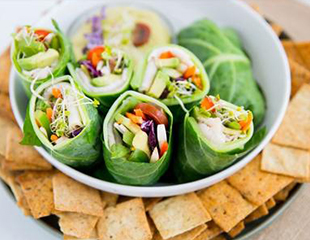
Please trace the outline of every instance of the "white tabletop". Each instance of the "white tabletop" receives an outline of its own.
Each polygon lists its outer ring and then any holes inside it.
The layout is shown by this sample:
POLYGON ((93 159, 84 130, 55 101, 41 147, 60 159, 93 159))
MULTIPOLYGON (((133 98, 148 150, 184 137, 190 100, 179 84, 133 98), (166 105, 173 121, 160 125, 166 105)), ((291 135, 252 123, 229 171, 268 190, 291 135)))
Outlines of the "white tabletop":
MULTIPOLYGON (((0 227, 1 239, 8 240, 56 240, 57 238, 48 231, 36 223, 36 221, 29 217, 25 217, 8 194, 3 184, 0 184, 0 227)), ((0 7, 1 11, 0 18, 1 33, 0 38, 0 53, 7 47, 10 41, 10 35, 16 27, 26 24, 31 24, 40 18, 43 12, 53 7, 58 0, 47 0, 43 1, 35 0, 0 0, 0 7)), ((310 0, 298 0, 309 4, 310 4, 310 0)))

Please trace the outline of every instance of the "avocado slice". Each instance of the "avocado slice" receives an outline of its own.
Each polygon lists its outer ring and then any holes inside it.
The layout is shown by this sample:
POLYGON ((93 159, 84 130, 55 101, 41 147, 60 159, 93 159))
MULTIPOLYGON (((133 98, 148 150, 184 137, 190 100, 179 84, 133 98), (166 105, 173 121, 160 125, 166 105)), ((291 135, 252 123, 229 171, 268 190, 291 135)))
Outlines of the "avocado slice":
POLYGON ((179 63, 180 65, 180 60, 177 58, 170 58, 166 59, 157 59, 156 62, 156 66, 159 68, 163 68, 165 67, 170 68, 174 68, 178 67, 179 63))
POLYGON ((136 124, 132 122, 129 118, 126 117, 121 114, 117 114, 115 117, 115 121, 116 121, 122 124, 127 128, 130 129, 128 130, 135 134, 139 132, 140 131, 141 131, 140 127, 136 124))
POLYGON ((130 146, 132 146, 132 142, 135 135, 131 132, 127 130, 123 135, 123 138, 122 138, 124 142, 130 146))
POLYGON ((128 161, 137 162, 149 162, 149 158, 147 154, 144 152, 138 149, 135 149, 130 155, 128 159, 128 161))
POLYGON ((45 52, 40 52, 30 57, 19 59, 17 60, 22 69, 27 70, 32 70, 38 68, 43 68, 47 66, 50 66, 53 62, 59 58, 59 52, 54 49, 50 48, 45 52))
POLYGON ((148 144, 148 136, 144 131, 141 130, 137 133, 136 133, 134 137, 132 142, 132 146, 136 149, 138 149, 142 151, 149 157, 150 155, 150 150, 148 144))
POLYGON ((167 84, 168 81, 169 83, 169 76, 165 73, 161 71, 157 71, 159 72, 157 73, 153 83, 151 86, 150 90, 148 91, 148 95, 152 96, 156 98, 158 98, 161 96, 165 89, 167 84))
POLYGON ((44 52, 45 51, 45 47, 43 43, 39 41, 31 40, 31 38, 29 37, 24 37, 26 38, 22 38, 19 40, 15 40, 15 44, 17 48, 18 49, 27 57, 33 56, 34 55, 40 52, 44 52))
POLYGON ((103 87, 111 84, 115 82, 116 81, 122 80, 121 79, 121 75, 111 74, 110 75, 106 75, 99 77, 93 78, 91 82, 94 86, 99 87, 103 87))
POLYGON ((171 68, 162 68, 161 71, 166 74, 170 77, 174 79, 181 77, 182 75, 180 72, 175 69, 171 68))
POLYGON ((60 47, 60 42, 57 36, 54 36, 51 41, 50 46, 50 48, 52 48, 56 50, 58 50, 60 47))
POLYGON ((52 135, 51 134, 50 123, 46 113, 40 110, 36 110, 34 114, 36 122, 46 130, 48 136, 52 135))

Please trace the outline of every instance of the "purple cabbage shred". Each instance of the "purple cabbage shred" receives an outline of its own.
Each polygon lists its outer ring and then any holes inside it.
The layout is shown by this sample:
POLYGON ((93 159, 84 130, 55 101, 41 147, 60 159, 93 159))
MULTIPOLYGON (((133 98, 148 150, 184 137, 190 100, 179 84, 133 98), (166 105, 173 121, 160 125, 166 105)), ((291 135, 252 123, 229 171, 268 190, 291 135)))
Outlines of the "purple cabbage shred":
POLYGON ((148 134, 148 141, 151 151, 153 151, 157 145, 157 141, 155 133, 155 125, 153 120, 147 120, 141 124, 141 129, 148 134))
POLYGON ((84 55, 88 50, 89 50, 97 46, 103 45, 103 37, 102 20, 105 19, 106 16, 104 7, 102 7, 102 8, 99 15, 96 15, 90 18, 88 21, 91 21, 92 25, 92 32, 90 33, 85 34, 84 36, 88 42, 86 46, 83 50, 84 55))
POLYGON ((72 136, 75 137, 79 135, 83 129, 84 128, 77 128, 79 129, 75 129, 72 133, 72 136))
POLYGON ((80 63, 78 64, 84 65, 90 73, 91 73, 92 77, 98 77, 102 76, 101 72, 96 70, 96 68, 92 65, 91 61, 87 60, 82 60, 78 62, 80 63))

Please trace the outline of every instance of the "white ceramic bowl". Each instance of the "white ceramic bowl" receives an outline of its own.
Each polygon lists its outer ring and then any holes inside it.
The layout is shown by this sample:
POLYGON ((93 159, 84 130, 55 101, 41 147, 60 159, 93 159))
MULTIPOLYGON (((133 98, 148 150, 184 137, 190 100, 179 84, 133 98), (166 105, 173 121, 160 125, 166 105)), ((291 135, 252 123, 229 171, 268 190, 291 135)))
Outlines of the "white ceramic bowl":
MULTIPOLYGON (((168 1, 162 0, 153 1, 149 0, 136 0, 134 3, 135 7, 140 4, 146 5, 163 15, 170 21, 173 29, 177 32, 182 28, 192 23, 194 21, 206 17, 214 21, 221 26, 229 26, 237 30, 241 37, 244 46, 252 61, 254 74, 265 95, 267 103, 267 110, 264 125, 268 128, 268 133, 264 139, 254 150, 232 166, 216 174, 197 181, 183 184, 168 185, 160 184, 153 186, 139 187, 122 185, 99 180, 79 172, 72 168, 61 163, 52 157, 42 148, 37 147, 38 152, 60 171, 83 183, 98 189, 123 195, 132 196, 155 197, 177 195, 201 189, 209 186, 226 178, 242 168, 256 156, 265 146, 270 140, 279 126, 282 120, 289 100, 290 90, 290 75, 289 68, 285 53, 279 40, 267 23, 253 10, 248 6, 240 1, 228 0, 196 0, 188 1, 172 0, 168 1)), ((65 32, 68 32, 73 21, 87 9, 92 9, 100 3, 96 1, 79 1, 65 1, 61 3, 42 18, 36 25, 44 27, 52 27, 49 19, 54 18, 65 32)), ((10 79, 10 95, 13 111, 20 127, 23 126, 27 103, 27 98, 16 73, 12 69, 10 79)), ((103 5, 105 2, 101 0, 100 4, 103 5)))

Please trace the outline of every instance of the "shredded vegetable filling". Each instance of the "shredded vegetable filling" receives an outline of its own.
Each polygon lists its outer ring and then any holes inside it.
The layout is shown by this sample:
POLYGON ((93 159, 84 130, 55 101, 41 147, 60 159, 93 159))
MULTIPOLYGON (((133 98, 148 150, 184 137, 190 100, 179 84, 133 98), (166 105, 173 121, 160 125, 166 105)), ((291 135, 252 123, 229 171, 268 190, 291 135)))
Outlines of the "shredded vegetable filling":
POLYGON ((83 130, 86 123, 81 106, 88 104, 94 104, 94 102, 77 91, 74 86, 74 82, 60 82, 62 83, 57 83, 45 89, 42 95, 36 102, 35 109, 35 120, 40 130, 53 145, 56 145, 73 138, 79 135, 83 130))
POLYGON ((116 89, 123 86, 121 85, 127 80, 127 76, 129 64, 129 60, 123 51, 107 46, 97 46, 89 51, 87 54, 87 58, 79 61, 79 66, 76 70, 78 76, 81 81, 83 86, 87 89, 91 91, 98 92, 104 92, 116 89))
POLYGON ((247 138, 247 133, 250 128, 252 123, 253 117, 252 113, 250 111, 246 111, 243 107, 236 107, 233 105, 223 101, 218 97, 207 97, 203 99, 200 107, 194 107, 193 114, 197 121, 198 125, 201 130, 203 134, 207 139, 215 144, 221 144, 235 141, 241 139, 247 138))
POLYGON ((176 96, 181 98, 184 97, 189 97, 201 90, 203 87, 201 74, 198 68, 191 59, 189 55, 184 50, 174 47, 163 47, 153 51, 150 55, 147 61, 147 66, 144 75, 143 81, 138 91, 144 92, 149 95, 161 99, 172 98, 176 96))
POLYGON ((34 29, 28 26, 25 26, 14 36, 15 46, 18 50, 17 57, 17 62, 21 69, 22 74, 28 77, 32 80, 38 80, 43 79, 48 77, 58 64, 60 56, 60 42, 59 38, 55 33, 48 30, 42 29, 34 29))
POLYGON ((166 115, 162 109, 149 103, 140 103, 135 106, 135 108, 122 114, 118 113, 115 117, 113 127, 115 135, 120 136, 119 141, 111 146, 112 154, 116 155, 119 157, 126 157, 128 161, 155 163, 163 156, 168 149, 167 135, 168 119, 166 115))

